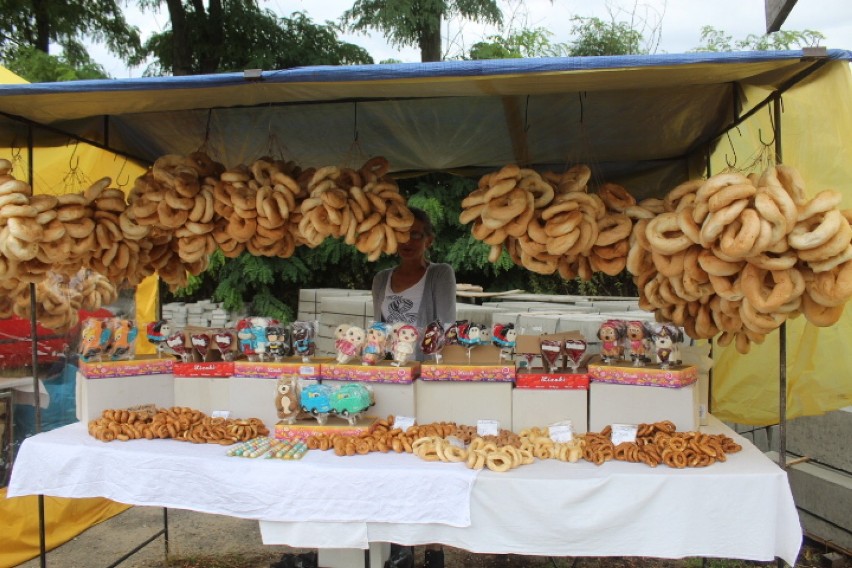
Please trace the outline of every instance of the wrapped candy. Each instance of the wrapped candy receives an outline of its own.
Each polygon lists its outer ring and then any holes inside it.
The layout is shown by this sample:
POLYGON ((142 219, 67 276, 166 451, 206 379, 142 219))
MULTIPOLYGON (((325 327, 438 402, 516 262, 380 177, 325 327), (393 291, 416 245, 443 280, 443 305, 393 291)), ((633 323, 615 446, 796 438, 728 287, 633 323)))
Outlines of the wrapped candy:
POLYGON ((676 326, 672 324, 657 324, 653 331, 653 339, 657 362, 661 368, 666 369, 674 365, 680 364, 679 344, 683 339, 683 332, 676 326))
POLYGON ((459 337, 460 333, 460 329, 466 329, 469 325, 468 320, 457 320, 446 329, 445 336, 445 345, 453 345, 460 344, 459 337))
POLYGON ((191 354, 187 349, 185 336, 182 330, 177 330, 167 337, 165 341, 165 347, 170 353, 179 357, 182 362, 190 362, 191 358, 191 354))
POLYGON ((108 353, 110 360, 127 360, 132 359, 135 353, 135 340, 138 333, 138 329, 132 320, 117 318, 113 318, 109 320, 110 337, 108 348, 108 353))
POLYGON ((492 327, 492 340, 493 344, 501 349, 500 355, 501 359, 511 360, 516 343, 517 334, 513 323, 501 324, 497 323, 492 327))
POLYGON ((383 322, 375 322, 370 325, 366 331, 366 340, 363 348, 361 357, 363 365, 374 365, 385 358, 387 351, 388 341, 391 331, 390 326, 383 322))
POLYGON ((562 342, 559 340, 554 340, 542 339, 540 342, 540 351, 545 372, 550 373, 557 372, 560 366, 560 361, 562 354, 562 342))
POLYGON ((563 351, 566 357, 568 367, 570 367, 573 373, 577 373, 583 358, 587 350, 587 346, 586 342, 580 339, 566 339, 563 344, 563 351))
POLYGON ((471 322, 457 327, 458 331, 458 342, 469 349, 482 344, 484 340, 482 332, 482 325, 471 322))
POLYGON ((426 326, 421 343, 421 350, 424 356, 434 356, 435 362, 440 364, 441 352, 445 344, 445 333, 443 323, 439 320, 435 320, 426 326))
POLYGON ((192 346, 198 354, 202 361, 206 361, 209 350, 209 347, 211 342, 210 335, 206 333, 194 333, 190 335, 190 341, 192 346))
POLYGON ((234 361, 234 351, 233 347, 234 343, 234 335, 232 331, 228 329, 219 329, 213 335, 213 339, 220 352, 223 361, 234 361))

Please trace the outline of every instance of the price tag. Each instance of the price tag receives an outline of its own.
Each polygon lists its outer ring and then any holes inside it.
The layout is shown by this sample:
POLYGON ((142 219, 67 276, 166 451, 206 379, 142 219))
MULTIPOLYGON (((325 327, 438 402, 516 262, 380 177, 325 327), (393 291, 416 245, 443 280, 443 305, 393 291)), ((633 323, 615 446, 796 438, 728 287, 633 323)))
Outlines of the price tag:
POLYGON ((212 419, 213 418, 221 418, 226 419, 230 417, 230 411, 218 410, 214 410, 211 414, 212 419))
POLYGON ((299 375, 306 376, 315 377, 320 373, 317 373, 315 366, 311 365, 301 365, 299 368, 299 375))
POLYGON ((398 428, 404 432, 409 428, 415 424, 415 418, 406 416, 396 416, 394 420, 394 428, 398 428))
POLYGON ((550 438, 555 442, 560 443, 567 443, 573 441, 573 425, 571 420, 567 420, 551 424, 548 428, 550 438))
POLYGON ((611 440, 614 445, 617 445, 623 442, 628 442, 635 443, 638 429, 638 425, 620 424, 612 424, 611 440))
POLYGON ((496 420, 477 420, 477 434, 480 436, 495 436, 499 435, 500 427, 500 422, 496 420))

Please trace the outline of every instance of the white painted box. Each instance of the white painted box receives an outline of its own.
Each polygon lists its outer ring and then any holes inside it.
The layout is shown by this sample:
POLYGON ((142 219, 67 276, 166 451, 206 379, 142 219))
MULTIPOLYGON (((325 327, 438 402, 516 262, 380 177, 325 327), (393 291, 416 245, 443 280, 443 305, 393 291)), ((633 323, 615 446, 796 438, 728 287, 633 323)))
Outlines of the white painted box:
POLYGON ((213 411, 229 410, 230 393, 229 378, 194 377, 174 377, 174 405, 188 407, 199 410, 210 416, 213 411))
POLYGON ((512 429, 512 398, 513 382, 476 382, 428 381, 416 380, 415 384, 416 404, 416 419, 422 424, 438 421, 450 421, 466 425, 476 425, 478 420, 499 420, 501 428, 512 429))
POLYGON ((673 388, 616 384, 591 382, 589 394, 589 431, 598 432, 607 425, 614 423, 636 424, 670 420, 676 425, 678 431, 696 431, 699 426, 699 387, 697 383, 681 388, 673 388))
POLYGON ((174 378, 172 373, 91 379, 78 372, 76 384, 77 404, 77 418, 83 423, 100 417, 104 409, 119 409, 146 404, 153 404, 159 407, 170 407, 175 405, 174 388, 174 378))
POLYGON ((588 428, 588 401, 589 391, 582 389, 527 389, 515 388, 513 392, 512 407, 512 426, 515 432, 519 432, 525 429, 533 427, 545 427, 554 423, 571 419, 574 433, 585 433, 588 428))

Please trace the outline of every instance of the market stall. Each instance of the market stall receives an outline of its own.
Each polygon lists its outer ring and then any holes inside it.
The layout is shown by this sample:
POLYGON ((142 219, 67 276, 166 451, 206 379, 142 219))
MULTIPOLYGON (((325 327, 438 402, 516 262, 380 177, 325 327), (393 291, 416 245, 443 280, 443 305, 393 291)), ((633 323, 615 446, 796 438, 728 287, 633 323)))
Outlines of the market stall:
MULTIPOLYGON (((204 192, 199 181, 191 196, 184 195, 186 180, 178 181, 174 166, 180 166, 180 156, 191 156, 200 172, 218 160, 229 167, 217 173, 226 191, 217 198, 216 214, 223 218, 224 237, 206 237, 198 241, 157 242, 154 246, 169 247, 169 260, 158 267, 161 274, 169 283, 178 282, 186 270, 203 270, 203 251, 218 245, 229 253, 261 246, 246 229, 246 216, 225 217, 246 208, 240 203, 246 199, 236 184, 259 181, 272 166, 260 165, 256 172, 257 156, 276 153, 276 158, 318 167, 298 184, 296 173, 279 169, 271 172, 297 196, 303 191, 300 210, 305 220, 321 202, 328 217, 346 218, 345 210, 325 200, 327 191, 343 191, 345 205, 347 191, 353 191, 354 182, 342 188, 335 177, 329 187, 326 178, 340 175, 325 167, 337 163, 363 180, 375 177, 374 200, 356 200, 363 216, 365 204, 372 201, 384 226, 385 243, 406 233, 397 215, 385 214, 398 199, 390 178, 395 175, 409 175, 427 171, 446 171, 478 176, 485 173, 479 194, 497 194, 500 180, 512 180, 510 191, 521 191, 521 200, 539 201, 533 190, 523 185, 533 174, 522 174, 520 168, 507 165, 515 163, 538 172, 558 189, 575 183, 573 166, 587 163, 588 174, 578 188, 584 204, 563 207, 564 211, 581 210, 597 235, 620 224, 618 205, 628 198, 610 188, 607 200, 587 194, 586 183, 603 195, 602 185, 615 182, 630 189, 632 201, 668 198, 689 179, 695 180, 724 170, 754 173, 753 181, 742 176, 740 185, 751 185, 746 201, 775 174, 787 181, 782 191, 800 190, 801 207, 808 209, 808 197, 831 185, 837 188, 827 209, 813 205, 813 213, 821 215, 847 198, 848 165, 841 159, 833 159, 826 148, 843 146, 851 129, 840 126, 835 133, 822 131, 818 141, 814 140, 811 124, 827 122, 840 125, 852 124, 848 106, 839 102, 849 95, 849 51, 831 51, 812 55, 795 52, 772 53, 671 55, 650 57, 588 58, 509 61, 461 62, 430 65, 399 65, 344 68, 310 68, 271 72, 196 77, 80 83, 69 85, 33 85, 0 88, 0 112, 6 114, 0 129, 12 135, 37 131, 34 145, 51 145, 70 134, 82 136, 115 152, 154 164, 153 177, 160 186, 153 191, 180 193, 168 200, 169 207, 185 210, 191 209, 180 199, 192 199, 204 192), (788 170, 776 169, 776 163, 781 161, 781 139, 796 141, 784 145, 784 164, 795 164, 797 175, 808 182, 789 182, 788 170), (251 172, 235 169, 239 163, 252 164, 251 172), (382 155, 381 163, 367 159, 382 155), (209 155, 195 151, 202 147, 209 155)), ((830 306, 833 326, 817 324, 814 310, 806 320, 799 318, 789 331, 793 345, 802 345, 798 337, 807 337, 806 349, 798 351, 793 372, 788 374, 786 351, 779 359, 775 341, 780 335, 782 346, 787 338, 787 328, 774 332, 788 314, 748 331, 736 329, 727 333, 739 334, 735 345, 729 335, 726 348, 713 353, 717 360, 713 392, 712 411, 722 417, 743 422, 767 423, 775 420, 778 396, 778 375, 788 376, 789 382, 781 384, 782 400, 794 401, 791 405, 782 402, 781 422, 789 406, 796 415, 822 412, 850 404, 848 361, 827 356, 848 325, 848 316, 841 316, 844 299, 830 306), (778 373, 767 373, 766 360, 780 360, 778 373), (815 359, 821 361, 819 372, 813 372, 815 359), (736 353, 750 350, 755 347, 748 356, 736 353)), ((485 527, 482 520, 491 493, 484 497, 480 490, 512 494, 501 487, 486 488, 489 484, 478 480, 469 499, 472 507, 481 507, 478 522, 473 508, 469 533, 426 529, 421 532, 394 527, 384 532, 372 523, 383 519, 343 519, 361 523, 357 530, 365 537, 351 544, 361 546, 370 541, 386 539, 413 542, 435 541, 471 547, 475 550, 492 551, 496 545, 478 536, 485 527)), ((714 463, 710 477, 694 471, 684 477, 687 483, 715 482, 715 472, 748 478, 758 471, 775 491, 765 497, 791 505, 783 472, 773 469, 746 444, 747 452, 724 464, 714 463)), ((653 485, 680 475, 679 469, 656 468, 653 475, 622 475, 621 466, 632 467, 636 464, 608 464, 601 468, 577 469, 580 474, 613 486, 613 495, 581 493, 593 504, 598 495, 607 503, 625 489, 621 482, 632 486, 648 481, 653 485)), ((551 542, 531 543, 527 552, 562 554, 584 553, 607 554, 621 553, 669 556, 711 553, 709 542, 690 550, 642 547, 634 540, 631 546, 619 551, 578 544, 565 548, 551 542)), ((152 186, 150 179, 138 185, 130 204, 124 204, 119 213, 130 211, 130 220, 152 217, 151 225, 162 225, 174 231, 185 230, 186 219, 145 202, 145 188, 152 186)), ((760 538, 760 551, 735 547, 723 553, 750 558, 768 559, 774 554, 793 561, 796 550, 789 546, 794 522, 788 509, 780 518, 776 534, 785 536, 776 542, 760 538)), ((353 227, 351 220, 323 233, 319 222, 306 229, 298 222, 299 237, 309 244, 328 236, 350 239, 371 259, 392 248, 374 245, 361 247, 358 231, 370 236, 377 220, 350 233, 343 227, 353 227)), ((566 267, 565 275, 577 270, 581 276, 615 258, 602 256, 590 260, 593 243, 608 254, 620 255, 623 269, 627 249, 615 254, 617 244, 627 245, 626 234, 601 243, 591 236, 587 260, 566 267)), ((49 477, 37 477, 17 470, 12 484, 16 495, 37 492, 71 494, 73 489, 54 487, 49 477)), ((511 373, 498 368, 482 382, 489 382, 490 400, 499 400, 511 413, 511 373)), ((251 517, 270 522, 263 532, 276 542, 301 543, 291 526, 274 524, 299 520, 260 514, 251 517)), ((24 447, 20 460, 30 464, 23 471, 43 471, 38 446, 50 442, 50 436, 40 436, 24 447)), ((558 474, 553 477, 539 466, 542 476, 533 492, 553 491, 552 483, 568 483, 558 474)), ((81 464, 79 481, 86 483, 89 466, 98 462, 90 451, 84 453, 90 457, 68 456, 81 464)), ((125 240, 142 241, 148 233, 132 223, 121 225, 125 240)), ((737 527, 736 520, 707 509, 710 526, 737 527)), ((137 430, 116 427, 109 439, 124 440, 141 436, 142 426, 137 430)), ((474 223, 490 221, 478 215, 485 203, 462 204, 474 223)), ((718 494, 698 488, 701 497, 695 507, 712 507, 718 494)), ((522 472, 514 472, 501 478, 501 483, 522 485, 526 477, 522 472)), ((425 381, 417 384, 416 392, 423 401, 427 390, 441 392, 442 385, 427 386, 425 381)), ((189 504, 184 495, 164 505, 204 509, 202 504, 189 504)), ((73 441, 71 450, 101 444, 84 437, 73 441)), ((784 236, 792 230, 797 218, 794 209, 786 209, 793 217, 783 224, 784 236)), ((117 258, 117 250, 140 248, 121 243, 110 247, 110 259, 117 258)), ((266 216, 267 222, 277 213, 264 205, 252 217, 266 216)), ((696 321, 710 317, 695 300, 696 321)), ((709 251, 721 231, 699 243, 709 251)), ((97 259, 108 271, 112 265, 105 258, 106 251, 98 251, 97 259)), ((178 238, 194 239, 211 231, 197 226, 198 235, 184 234, 178 238)), ((87 200, 94 209, 103 188, 98 189, 87 200)), ((663 210, 655 211, 647 206, 637 215, 664 215, 663 210)), ((661 506, 673 505, 678 497, 674 494, 660 501, 661 506)), ((164 401, 178 393, 164 383, 164 401)), ((144 498, 124 494, 127 502, 146 503, 144 498)), ((102 459, 109 460, 116 444, 108 444, 102 459)), ((134 440, 127 448, 140 448, 149 442, 134 440)), ((690 377, 675 386, 688 388, 694 378, 690 377)), ((605 340, 601 335, 601 356, 607 357, 605 340)), ((194 223, 206 215, 203 202, 194 223)), ((714 213, 724 205, 714 202, 708 205, 714 213)), ((554 216, 562 212, 551 209, 542 215, 554 216)), ((131 265, 125 252, 122 270, 131 265)), ((685 191, 670 199, 674 203, 684 196, 685 191)), ((495 247, 507 246, 501 240, 490 244, 495 247)), ((157 462, 159 449, 148 455, 157 462)), ((530 188, 540 188, 547 185, 543 180, 530 188)), ((648 245, 647 255, 659 253, 648 245)), ((187 336, 179 340, 192 347, 187 336)), ((634 221, 626 221, 632 228, 640 223, 634 221)), ((717 334, 707 332, 702 338, 710 338, 717 334)), ((422 523, 429 526, 436 521, 427 519, 422 523)), ((806 242, 796 249, 809 250, 806 242)), ((339 519, 314 519, 320 523, 339 519)), ((687 427, 698 429, 695 420, 687 427)), ((551 203, 541 203, 542 212, 551 203)), ((95 494, 107 492, 102 486, 95 494)), ((55 436, 71 434, 71 429, 55 436)), ((209 401, 213 391, 204 394, 209 401)), ((749 505, 750 514, 758 509, 749 505)), ((760 253, 769 249, 766 242, 760 253)), ((568 527, 581 532, 583 527, 568 527)), ((707 223, 703 217, 694 221, 707 223)), ((838 209, 833 218, 841 217, 838 209)), ((304 244, 295 237, 295 244, 304 244)), ((694 529, 700 526, 685 524, 694 529)))

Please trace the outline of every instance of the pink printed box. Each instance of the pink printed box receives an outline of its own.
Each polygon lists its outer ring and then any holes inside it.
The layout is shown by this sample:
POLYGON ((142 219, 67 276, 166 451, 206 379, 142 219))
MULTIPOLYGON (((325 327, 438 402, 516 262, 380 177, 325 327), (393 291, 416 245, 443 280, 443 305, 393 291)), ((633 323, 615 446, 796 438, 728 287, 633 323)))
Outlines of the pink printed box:
POLYGON ((243 378, 276 379, 286 376, 296 376, 307 379, 319 379, 321 375, 321 368, 322 364, 318 361, 304 362, 300 360, 277 362, 255 362, 240 360, 234 362, 234 377, 243 378))
POLYGON ((166 374, 172 373, 175 360, 171 358, 141 358, 132 360, 97 362, 99 361, 80 362, 79 369, 84 376, 90 379, 95 379, 166 374))
POLYGON ((323 365, 321 370, 322 378, 330 380, 387 383, 404 384, 411 384, 420 374, 421 367, 419 362, 410 362, 405 365, 397 367, 390 364, 380 365, 338 364, 332 363, 323 365))
POLYGON ((514 364, 492 365, 431 364, 422 363, 420 379, 426 381, 485 382, 513 382, 516 376, 514 364))
POLYGON ((667 369, 663 369, 656 366, 637 367, 627 366, 606 365, 597 363, 590 363, 588 367, 592 382, 641 386, 651 386, 671 388, 681 388, 695 383, 699 378, 696 366, 673 366, 667 369))

